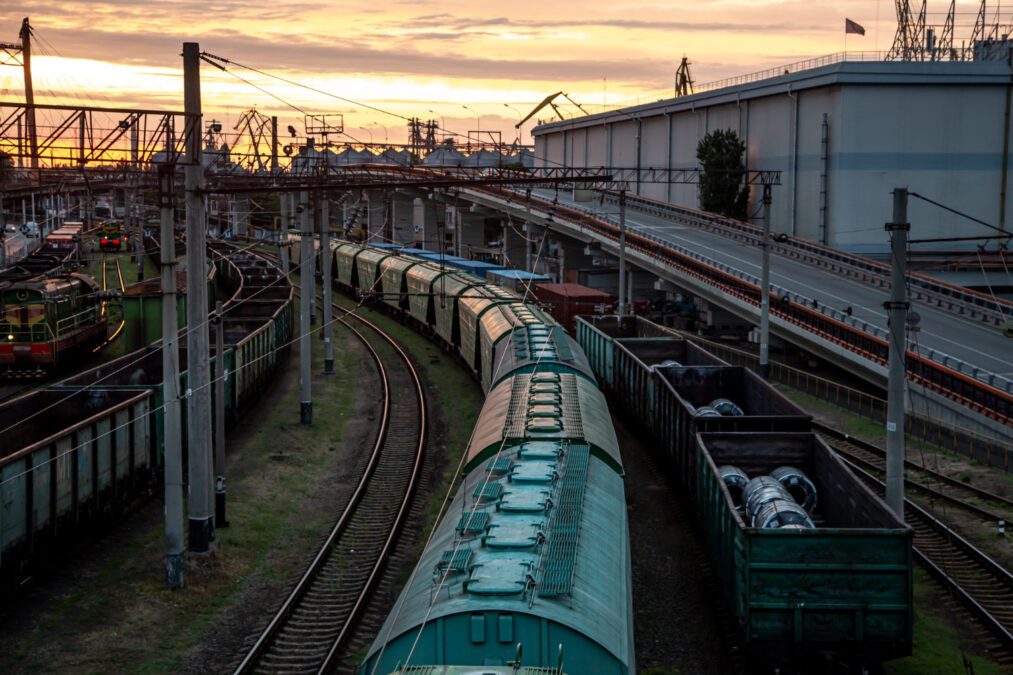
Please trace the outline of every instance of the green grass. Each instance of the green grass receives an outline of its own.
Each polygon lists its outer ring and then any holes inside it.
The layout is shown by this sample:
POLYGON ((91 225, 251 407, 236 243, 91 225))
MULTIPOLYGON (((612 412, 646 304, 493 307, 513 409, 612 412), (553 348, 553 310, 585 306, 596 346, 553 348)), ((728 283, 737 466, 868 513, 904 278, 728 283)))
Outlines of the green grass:
POLYGON ((951 675, 955 673, 964 673, 963 658, 968 658, 972 661, 974 675, 998 675, 1005 672, 999 664, 985 656, 979 646, 954 624, 954 617, 948 615, 941 604, 940 592, 930 580, 927 573, 916 567, 914 590, 915 613, 912 656, 887 662, 884 666, 884 675, 951 675))
MULTIPOLYGON (((402 344, 415 358, 416 366, 422 369, 421 375, 432 412, 438 412, 438 417, 431 421, 428 451, 435 456, 440 468, 440 482, 424 508, 423 534, 427 535, 435 523, 444 498, 454 485, 459 462, 468 443, 484 398, 479 385, 466 370, 463 364, 444 352, 440 347, 383 313, 361 306, 356 312, 380 326, 402 344), (442 433, 438 438, 434 433, 434 427, 442 433)), ((333 296, 336 303, 350 309, 356 306, 355 302, 335 292, 333 296)))

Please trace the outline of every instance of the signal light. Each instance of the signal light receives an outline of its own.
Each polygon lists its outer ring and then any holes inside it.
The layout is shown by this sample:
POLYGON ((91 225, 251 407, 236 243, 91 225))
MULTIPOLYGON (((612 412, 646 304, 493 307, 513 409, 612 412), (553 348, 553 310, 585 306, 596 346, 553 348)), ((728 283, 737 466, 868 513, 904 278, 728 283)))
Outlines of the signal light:
POLYGON ((113 242, 114 245, 118 245, 120 244, 120 240, 118 239, 114 239, 113 242))
POLYGON ((103 238, 103 239, 100 240, 100 244, 103 245, 109 244, 108 243, 108 239, 103 238))

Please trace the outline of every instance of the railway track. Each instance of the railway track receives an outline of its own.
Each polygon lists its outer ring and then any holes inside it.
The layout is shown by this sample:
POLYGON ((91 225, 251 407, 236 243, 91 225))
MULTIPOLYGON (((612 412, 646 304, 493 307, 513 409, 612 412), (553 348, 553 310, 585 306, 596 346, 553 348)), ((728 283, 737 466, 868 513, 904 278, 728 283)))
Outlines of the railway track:
POLYGON ((339 320, 365 343, 377 365, 386 391, 379 435, 360 483, 313 561, 235 672, 239 673, 322 672, 333 670, 376 583, 410 507, 411 499, 419 477, 426 432, 426 416, 422 385, 413 365, 398 345, 375 325, 335 304, 348 318, 339 320), (350 324, 353 319, 374 335, 371 340, 350 324))
MULTIPOLYGON (((965 511, 984 520, 995 523, 1001 519, 1010 522, 1013 517, 1013 500, 970 484, 911 459, 905 459, 905 474, 912 477, 905 479, 905 487, 934 500, 965 511)), ((885 471, 885 450, 875 445, 850 436, 830 427, 814 422, 813 426, 835 450, 863 469, 872 473, 881 474, 885 471)))
MULTIPOLYGON (((905 503, 905 522, 914 529, 913 546, 914 556, 944 588, 948 593, 966 607, 981 628, 982 642, 993 658, 1004 666, 1013 666, 1013 575, 949 526, 907 497, 905 503)), ((838 444, 832 444, 859 477, 882 496, 885 492, 885 484, 838 444)))

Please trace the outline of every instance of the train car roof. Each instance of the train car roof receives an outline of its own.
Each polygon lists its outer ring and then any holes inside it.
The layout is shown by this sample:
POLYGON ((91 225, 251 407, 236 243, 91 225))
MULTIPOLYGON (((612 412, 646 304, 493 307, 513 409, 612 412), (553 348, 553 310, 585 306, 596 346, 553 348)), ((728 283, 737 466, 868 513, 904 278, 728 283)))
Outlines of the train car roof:
POLYGON ((554 438, 586 441, 591 447, 591 452, 612 468, 618 475, 623 473, 622 462, 618 443, 604 396, 593 382, 574 374, 537 371, 533 373, 518 374, 504 380, 490 390, 479 416, 468 448, 464 470, 468 472, 472 471, 505 442, 554 438), (551 409, 538 403, 537 392, 555 396, 559 403, 551 409))
POLYGON ((20 289, 37 291, 47 295, 75 289, 84 286, 83 290, 90 291, 99 289, 97 283, 89 276, 76 273, 72 273, 51 277, 41 278, 37 277, 4 287, 0 286, 0 290, 9 290, 20 289))
POLYGON ((513 374, 540 371, 557 371, 567 369, 578 373, 597 384, 590 362, 577 341, 560 326, 554 325, 535 324, 514 330, 509 340, 501 341, 496 348, 496 358, 493 370, 492 387, 513 374))
MULTIPOLYGON (((390 649, 377 672, 388 672, 386 660, 397 661, 402 647, 410 647, 419 631, 432 631, 455 616, 473 616, 479 612, 509 612, 523 620, 561 624, 576 633, 575 641, 586 640, 596 643, 620 662, 632 667, 633 655, 629 545, 623 480, 613 469, 595 457, 586 444, 551 441, 508 445, 466 477, 422 557, 414 575, 385 621, 366 657, 373 660, 386 643, 401 643, 390 649), (575 541, 553 545, 555 539, 573 531, 580 532, 575 541), (544 511, 528 505, 545 504, 544 511)), ((431 639, 422 639, 412 663, 431 665, 433 656, 427 653, 431 639)), ((580 660, 571 641, 563 664, 580 660)), ((462 664, 460 654, 447 655, 451 663, 462 664)), ((466 634, 458 638, 463 645, 468 641, 466 634)))

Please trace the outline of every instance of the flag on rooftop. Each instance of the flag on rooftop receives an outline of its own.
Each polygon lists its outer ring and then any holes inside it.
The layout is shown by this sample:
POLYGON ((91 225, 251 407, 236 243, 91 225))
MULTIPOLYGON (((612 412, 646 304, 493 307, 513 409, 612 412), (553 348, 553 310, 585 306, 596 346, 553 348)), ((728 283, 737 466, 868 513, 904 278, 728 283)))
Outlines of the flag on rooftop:
POLYGON ((846 18, 845 27, 845 33, 853 33, 865 36, 865 28, 858 23, 846 18))

